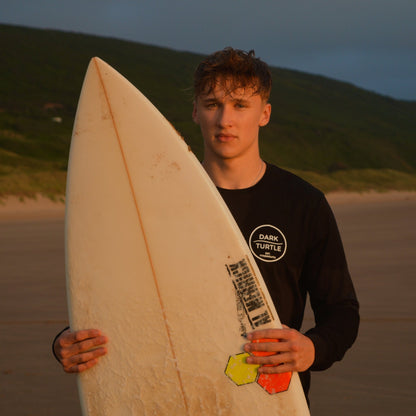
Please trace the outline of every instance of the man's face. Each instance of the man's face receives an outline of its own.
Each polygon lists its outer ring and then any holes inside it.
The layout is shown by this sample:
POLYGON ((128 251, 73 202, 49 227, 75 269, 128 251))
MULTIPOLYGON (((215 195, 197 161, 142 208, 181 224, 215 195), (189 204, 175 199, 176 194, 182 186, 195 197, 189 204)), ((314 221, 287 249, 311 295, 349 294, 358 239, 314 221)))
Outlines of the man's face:
POLYGON ((260 95, 253 93, 253 88, 237 88, 231 92, 226 88, 227 84, 218 83, 215 89, 209 93, 198 96, 194 102, 193 119, 200 127, 204 140, 205 158, 210 157, 222 159, 231 159, 252 154, 258 156, 258 141, 259 127, 268 124, 272 107, 262 99, 260 95))

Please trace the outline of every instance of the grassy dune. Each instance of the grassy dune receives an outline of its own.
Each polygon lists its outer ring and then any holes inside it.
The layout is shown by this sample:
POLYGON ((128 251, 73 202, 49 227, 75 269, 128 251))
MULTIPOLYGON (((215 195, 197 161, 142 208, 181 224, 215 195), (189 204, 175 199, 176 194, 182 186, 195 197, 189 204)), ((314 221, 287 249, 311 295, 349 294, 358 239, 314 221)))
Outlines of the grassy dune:
MULTIPOLYGON (((64 196, 68 153, 74 116, 83 79, 90 57, 99 56, 122 73, 154 103, 186 140, 198 157, 202 156, 202 142, 198 127, 191 121, 192 101, 192 72, 202 56, 132 42, 73 33, 0 25, 0 132, 0 196, 10 195, 33 196, 39 193, 51 197, 64 196)), ((342 190, 416 190, 416 103, 396 100, 358 88, 350 84, 318 76, 280 68, 272 68, 274 82, 271 100, 273 111, 271 123, 261 131, 261 152, 266 160, 293 171, 325 191, 342 190)))

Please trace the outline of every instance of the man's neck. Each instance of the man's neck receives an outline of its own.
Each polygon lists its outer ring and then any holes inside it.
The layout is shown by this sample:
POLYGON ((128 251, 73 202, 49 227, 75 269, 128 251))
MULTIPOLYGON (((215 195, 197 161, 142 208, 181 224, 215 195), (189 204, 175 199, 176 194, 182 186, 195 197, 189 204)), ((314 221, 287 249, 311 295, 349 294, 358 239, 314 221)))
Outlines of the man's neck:
POLYGON ((254 186, 264 175, 266 168, 265 162, 258 155, 258 158, 251 159, 248 161, 234 160, 236 159, 216 160, 218 159, 212 161, 204 159, 202 165, 216 186, 225 189, 244 189, 254 186))

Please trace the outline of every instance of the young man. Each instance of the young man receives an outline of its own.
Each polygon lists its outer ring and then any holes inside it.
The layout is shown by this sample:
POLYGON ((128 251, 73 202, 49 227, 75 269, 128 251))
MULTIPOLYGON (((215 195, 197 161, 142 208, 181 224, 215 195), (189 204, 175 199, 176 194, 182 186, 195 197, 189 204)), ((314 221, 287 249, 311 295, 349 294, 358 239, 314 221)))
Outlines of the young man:
MULTIPOLYGON (((255 331, 248 335, 248 341, 262 338, 279 339, 280 342, 246 343, 245 351, 271 351, 277 353, 269 356, 252 356, 246 361, 262 365, 258 371, 263 373, 298 371, 307 397, 311 370, 324 370, 342 357, 355 340, 359 323, 358 304, 347 266, 341 241, 334 217, 322 193, 301 179, 261 159, 259 149, 259 128, 268 124, 272 108, 268 101, 271 89, 271 74, 266 64, 254 56, 254 52, 247 53, 229 48, 208 56, 195 71, 193 119, 200 127, 204 141, 204 153, 203 166, 217 187, 237 222, 250 247, 273 299, 284 328, 255 331), (303 334, 299 332, 302 323, 307 293, 309 294, 317 325, 303 334), (270 246, 269 241, 280 241, 278 245, 270 246)), ((56 337, 53 346, 54 352, 66 372, 81 372, 95 365, 99 357, 105 354, 107 338, 97 329, 73 332, 68 329, 56 337)))

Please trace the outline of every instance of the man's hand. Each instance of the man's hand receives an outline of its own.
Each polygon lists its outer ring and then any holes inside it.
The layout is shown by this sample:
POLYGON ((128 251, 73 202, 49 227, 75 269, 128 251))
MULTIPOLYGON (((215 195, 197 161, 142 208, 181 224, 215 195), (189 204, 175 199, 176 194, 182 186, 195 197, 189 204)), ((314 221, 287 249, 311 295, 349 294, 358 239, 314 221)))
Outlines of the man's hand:
POLYGON ((300 372, 305 371, 313 364, 315 357, 315 350, 314 345, 310 339, 296 330, 285 327, 281 329, 268 329, 255 331, 247 335, 247 339, 252 341, 244 346, 244 350, 249 353, 262 352, 267 352, 272 355, 263 355, 258 356, 254 355, 248 357, 246 362, 250 364, 260 364, 259 373, 269 373, 300 372), (262 342, 257 340, 267 340, 265 339, 277 340, 279 341, 262 342))
POLYGON ((57 338, 53 346, 55 353, 63 367, 64 371, 68 373, 78 373, 87 370, 96 364, 99 358, 107 353, 107 348, 100 346, 108 342, 107 337, 102 334, 101 331, 95 329, 83 330, 72 332, 69 328, 57 338))

